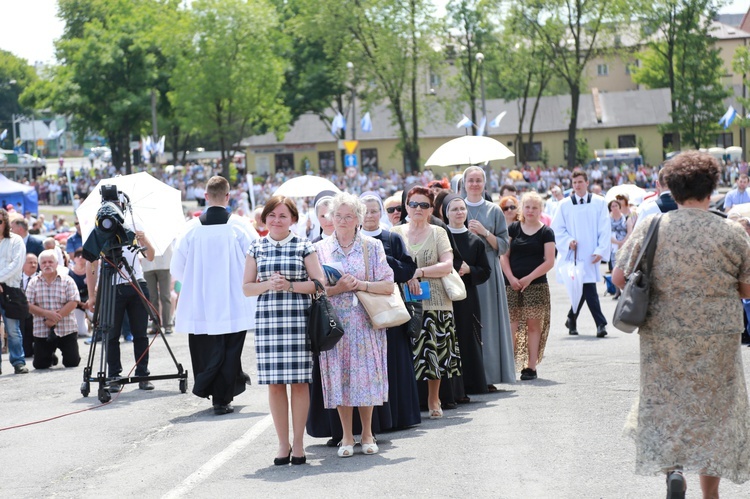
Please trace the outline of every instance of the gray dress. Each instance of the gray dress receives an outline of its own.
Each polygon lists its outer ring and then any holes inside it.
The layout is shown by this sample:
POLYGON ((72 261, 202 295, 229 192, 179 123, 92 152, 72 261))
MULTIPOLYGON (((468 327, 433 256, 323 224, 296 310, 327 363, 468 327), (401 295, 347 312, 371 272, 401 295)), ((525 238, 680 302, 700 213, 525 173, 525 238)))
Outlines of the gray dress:
POLYGON ((483 205, 477 206, 468 205, 468 220, 477 220, 497 238, 498 251, 494 250, 484 237, 480 237, 484 244, 491 270, 490 279, 477 287, 483 326, 482 331, 484 369, 488 383, 512 383, 516 380, 512 336, 505 288, 499 255, 507 253, 509 246, 509 239, 505 219, 499 206, 484 199, 483 205))

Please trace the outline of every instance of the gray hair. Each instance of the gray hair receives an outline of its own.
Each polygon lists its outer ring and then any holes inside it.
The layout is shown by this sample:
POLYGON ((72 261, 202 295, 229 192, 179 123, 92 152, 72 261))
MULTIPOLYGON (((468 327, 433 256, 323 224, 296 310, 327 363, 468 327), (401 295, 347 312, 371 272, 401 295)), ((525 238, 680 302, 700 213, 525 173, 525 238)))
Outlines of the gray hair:
POLYGON ((331 210, 335 214, 341 206, 347 206, 351 208, 357 216, 358 223, 360 226, 363 222, 366 209, 365 205, 360 200, 357 196, 345 192, 341 192, 334 197, 333 200, 331 210))

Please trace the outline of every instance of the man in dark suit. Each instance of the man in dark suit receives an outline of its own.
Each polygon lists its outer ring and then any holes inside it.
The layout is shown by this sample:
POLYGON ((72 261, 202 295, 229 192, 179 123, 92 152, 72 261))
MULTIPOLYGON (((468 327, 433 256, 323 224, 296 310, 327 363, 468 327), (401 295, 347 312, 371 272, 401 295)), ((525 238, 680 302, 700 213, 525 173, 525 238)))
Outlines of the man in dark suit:
POLYGON ((32 253, 38 257, 38 256, 44 249, 42 241, 34 236, 29 234, 28 222, 23 218, 17 218, 11 222, 11 228, 12 232, 22 237, 24 240, 26 247, 26 253, 32 253))

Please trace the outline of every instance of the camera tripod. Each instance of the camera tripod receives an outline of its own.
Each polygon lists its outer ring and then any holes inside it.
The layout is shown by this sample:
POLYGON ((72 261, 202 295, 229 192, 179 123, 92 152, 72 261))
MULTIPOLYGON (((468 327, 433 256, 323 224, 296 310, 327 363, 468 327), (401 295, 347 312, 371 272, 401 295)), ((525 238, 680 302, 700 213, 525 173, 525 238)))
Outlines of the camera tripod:
POLYGON ((108 376, 107 354, 108 350, 108 339, 121 333, 114 330, 115 316, 115 302, 117 293, 116 278, 120 268, 127 272, 129 279, 129 284, 135 287, 143 304, 152 320, 155 324, 159 324, 160 320, 143 293, 139 283, 136 279, 132 268, 124 257, 122 251, 122 247, 107 250, 104 257, 100 258, 100 265, 96 301, 96 307, 93 319, 93 336, 80 390, 83 397, 88 397, 92 383, 98 383, 98 399, 103 403, 109 402, 111 398, 110 388, 115 385, 127 384, 153 380, 179 379, 179 388, 182 393, 186 393, 188 382, 188 373, 176 359, 163 332, 159 329, 159 333, 177 369, 177 374, 160 375, 136 376, 117 378, 116 382, 108 376), (96 353, 96 345, 99 341, 103 342, 99 357, 99 364, 97 374, 93 376, 96 353))

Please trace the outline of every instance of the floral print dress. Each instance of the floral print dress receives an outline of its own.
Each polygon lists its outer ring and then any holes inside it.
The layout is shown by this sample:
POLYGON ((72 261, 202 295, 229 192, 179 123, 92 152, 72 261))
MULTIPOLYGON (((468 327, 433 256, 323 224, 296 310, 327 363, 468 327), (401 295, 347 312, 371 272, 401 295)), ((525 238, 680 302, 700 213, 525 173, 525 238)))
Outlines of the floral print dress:
MULTIPOLYGON (((650 300, 646 321, 639 330, 640 346, 640 390, 624 430, 636 441, 636 472, 645 475, 658 474, 679 467, 686 471, 727 478, 737 484, 750 480, 750 409, 740 350, 740 335, 743 329, 742 311, 737 282, 750 283, 750 239, 741 226, 704 210, 682 208, 662 215, 654 261, 650 300)), ((616 265, 629 277, 651 221, 644 220, 618 252, 616 265)))
MULTIPOLYGON (((320 366, 325 408, 334 409, 338 406, 358 407, 363 406, 378 406, 388 401, 389 388, 388 384, 386 334, 386 329, 373 329, 369 318, 361 303, 354 304, 355 292, 345 292, 328 298, 342 324, 344 335, 334 348, 320 353, 320 366)), ((343 266, 345 272, 360 280, 372 282, 393 281, 393 271, 387 262, 382 243, 376 239, 358 234, 353 246, 347 255, 341 248, 336 237, 329 237, 315 244, 321 264, 337 262, 343 266), (363 246, 368 244, 369 275, 365 275, 363 246)))

